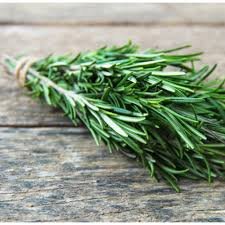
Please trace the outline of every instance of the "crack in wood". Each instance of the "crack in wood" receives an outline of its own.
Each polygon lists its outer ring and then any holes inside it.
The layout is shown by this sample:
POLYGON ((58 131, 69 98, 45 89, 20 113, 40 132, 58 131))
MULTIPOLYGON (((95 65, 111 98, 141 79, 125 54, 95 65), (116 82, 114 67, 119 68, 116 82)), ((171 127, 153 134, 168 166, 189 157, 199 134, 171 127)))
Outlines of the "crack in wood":
POLYGON ((210 22, 206 22, 184 21, 165 21, 161 22, 155 21, 144 22, 124 21, 93 21, 77 21, 79 22, 73 21, 74 22, 66 21, 62 22, 58 21, 56 22, 38 21, 34 22, 24 21, 15 22, 17 21, 6 21, 2 20, 1 22, 0 20, 0 26, 32 26, 53 27, 85 27, 89 26, 96 27, 119 27, 123 26, 130 27, 167 27, 169 26, 174 27, 185 26, 190 27, 195 26, 208 27, 212 27, 216 28, 219 27, 223 27, 225 26, 225 22, 221 21, 210 22))

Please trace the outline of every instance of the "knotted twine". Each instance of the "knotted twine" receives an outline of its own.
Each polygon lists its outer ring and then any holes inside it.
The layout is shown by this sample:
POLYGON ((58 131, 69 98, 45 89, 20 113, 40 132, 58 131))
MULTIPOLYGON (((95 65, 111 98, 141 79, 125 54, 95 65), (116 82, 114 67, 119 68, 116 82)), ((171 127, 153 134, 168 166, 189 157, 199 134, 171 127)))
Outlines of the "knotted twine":
POLYGON ((28 72, 31 67, 37 60, 37 58, 31 57, 22 57, 17 63, 15 69, 15 75, 17 79, 20 86, 24 87, 26 82, 26 77, 28 73, 28 72))

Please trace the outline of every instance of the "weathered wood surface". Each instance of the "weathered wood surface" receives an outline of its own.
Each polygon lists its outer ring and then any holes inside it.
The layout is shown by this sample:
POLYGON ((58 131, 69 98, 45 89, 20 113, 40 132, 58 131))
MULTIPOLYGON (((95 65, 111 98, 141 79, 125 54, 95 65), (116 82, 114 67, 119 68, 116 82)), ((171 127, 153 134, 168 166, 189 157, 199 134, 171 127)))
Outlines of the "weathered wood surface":
MULTIPOLYGON (((147 173, 138 163, 118 154, 109 154, 104 146, 97 147, 92 139, 84 128, 72 128, 70 121, 58 111, 29 98, 18 86, 13 77, 8 77, 0 65, 0 221, 225 221, 225 193, 224 182, 217 181, 210 185, 204 182, 181 181, 182 193, 177 194, 162 182, 158 183, 149 177, 147 173)), ((224 41, 225 33, 225 16, 224 11, 225 5, 217 4, 198 4, 194 6, 190 4, 166 4, 131 4, 127 5, 119 4, 54 4, 0 4, 0 58, 5 54, 16 55, 21 53, 38 56, 42 56, 53 53, 78 52, 84 50, 94 49, 105 44, 122 44, 130 39, 140 44, 142 48, 154 47, 167 48, 191 43, 196 51, 205 51, 204 62, 210 64, 219 63, 215 76, 224 78, 225 70, 225 45, 224 41)))
POLYGON ((225 199, 224 188, 224 183, 216 182, 210 186, 205 182, 198 182, 182 181, 182 193, 178 194, 173 191, 163 183, 159 183, 149 178, 147 172, 138 165, 138 163, 118 154, 109 154, 104 147, 96 147, 94 141, 84 132, 77 133, 77 129, 69 128, 14 128, 0 128, 0 163, 1 173, 0 196, 0 221, 6 221, 113 221, 225 221, 225 214, 224 203, 225 199))
POLYGON ((225 4, 155 4, 142 3, 140 4, 133 3, 128 4, 100 3, 88 3, 90 4, 82 3, 77 4, 69 3, 60 4, 26 3, 21 4, 1 4, 0 12, 0 22, 3 24, 42 24, 46 25, 53 24, 57 25, 61 24, 74 25, 96 24, 119 25, 122 23, 130 25, 151 24, 168 24, 172 25, 179 24, 206 24, 223 25, 225 21, 225 16, 224 12, 225 8, 225 4))

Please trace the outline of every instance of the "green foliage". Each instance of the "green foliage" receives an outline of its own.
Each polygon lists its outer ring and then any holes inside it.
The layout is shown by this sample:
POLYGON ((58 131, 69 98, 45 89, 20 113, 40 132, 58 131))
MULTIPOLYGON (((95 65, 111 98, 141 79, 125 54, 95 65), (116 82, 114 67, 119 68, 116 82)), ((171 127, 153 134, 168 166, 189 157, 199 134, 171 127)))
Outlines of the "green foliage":
MULTIPOLYGON (((215 178, 225 178, 225 172, 225 90, 221 81, 206 81, 207 77, 212 73, 215 67, 204 66, 200 70, 195 69, 194 63, 199 60, 201 53, 183 54, 172 53, 183 48, 179 48, 159 51, 153 49, 141 52, 130 42, 122 47, 104 47, 95 51, 88 52, 77 55, 67 55, 59 56, 51 55, 36 62, 28 72, 26 85, 32 96, 42 98, 50 105, 61 108, 70 119, 76 124, 80 122, 84 123, 93 136, 97 144, 104 142, 108 147, 110 151, 120 151, 132 158, 139 160, 149 171, 150 175, 158 179, 163 178, 177 191, 179 191, 178 182, 179 177, 186 177, 192 179, 206 179, 210 182, 215 178)), ((9 58, 5 61, 10 71, 16 66, 16 59, 9 58)))

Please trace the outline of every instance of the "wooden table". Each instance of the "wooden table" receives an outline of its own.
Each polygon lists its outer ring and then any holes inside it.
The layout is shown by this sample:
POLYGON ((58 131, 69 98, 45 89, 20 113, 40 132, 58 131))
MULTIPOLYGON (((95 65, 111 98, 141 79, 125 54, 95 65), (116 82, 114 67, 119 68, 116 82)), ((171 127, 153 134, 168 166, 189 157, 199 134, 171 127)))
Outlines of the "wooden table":
MULTIPOLYGON (((26 96, 24 91, 19 88, 14 78, 6 76, 1 67, 0 80, 0 221, 225 221, 225 183, 217 181, 210 185, 206 182, 197 182, 185 180, 180 181, 182 192, 177 194, 162 182, 158 183, 149 177, 146 171, 135 162, 119 154, 110 154, 104 146, 97 147, 88 132, 83 127, 75 128, 61 113, 26 96)), ((106 44, 122 44, 131 39, 143 48, 156 47, 164 48, 191 43, 195 51, 205 50, 204 62, 212 64, 216 62, 219 64, 216 75, 224 78, 225 70, 225 5, 217 4, 197 4, 193 5, 175 4, 46 4, 0 4, 0 54, 16 55, 21 53, 38 56, 54 53, 77 52, 102 46, 106 44)))

